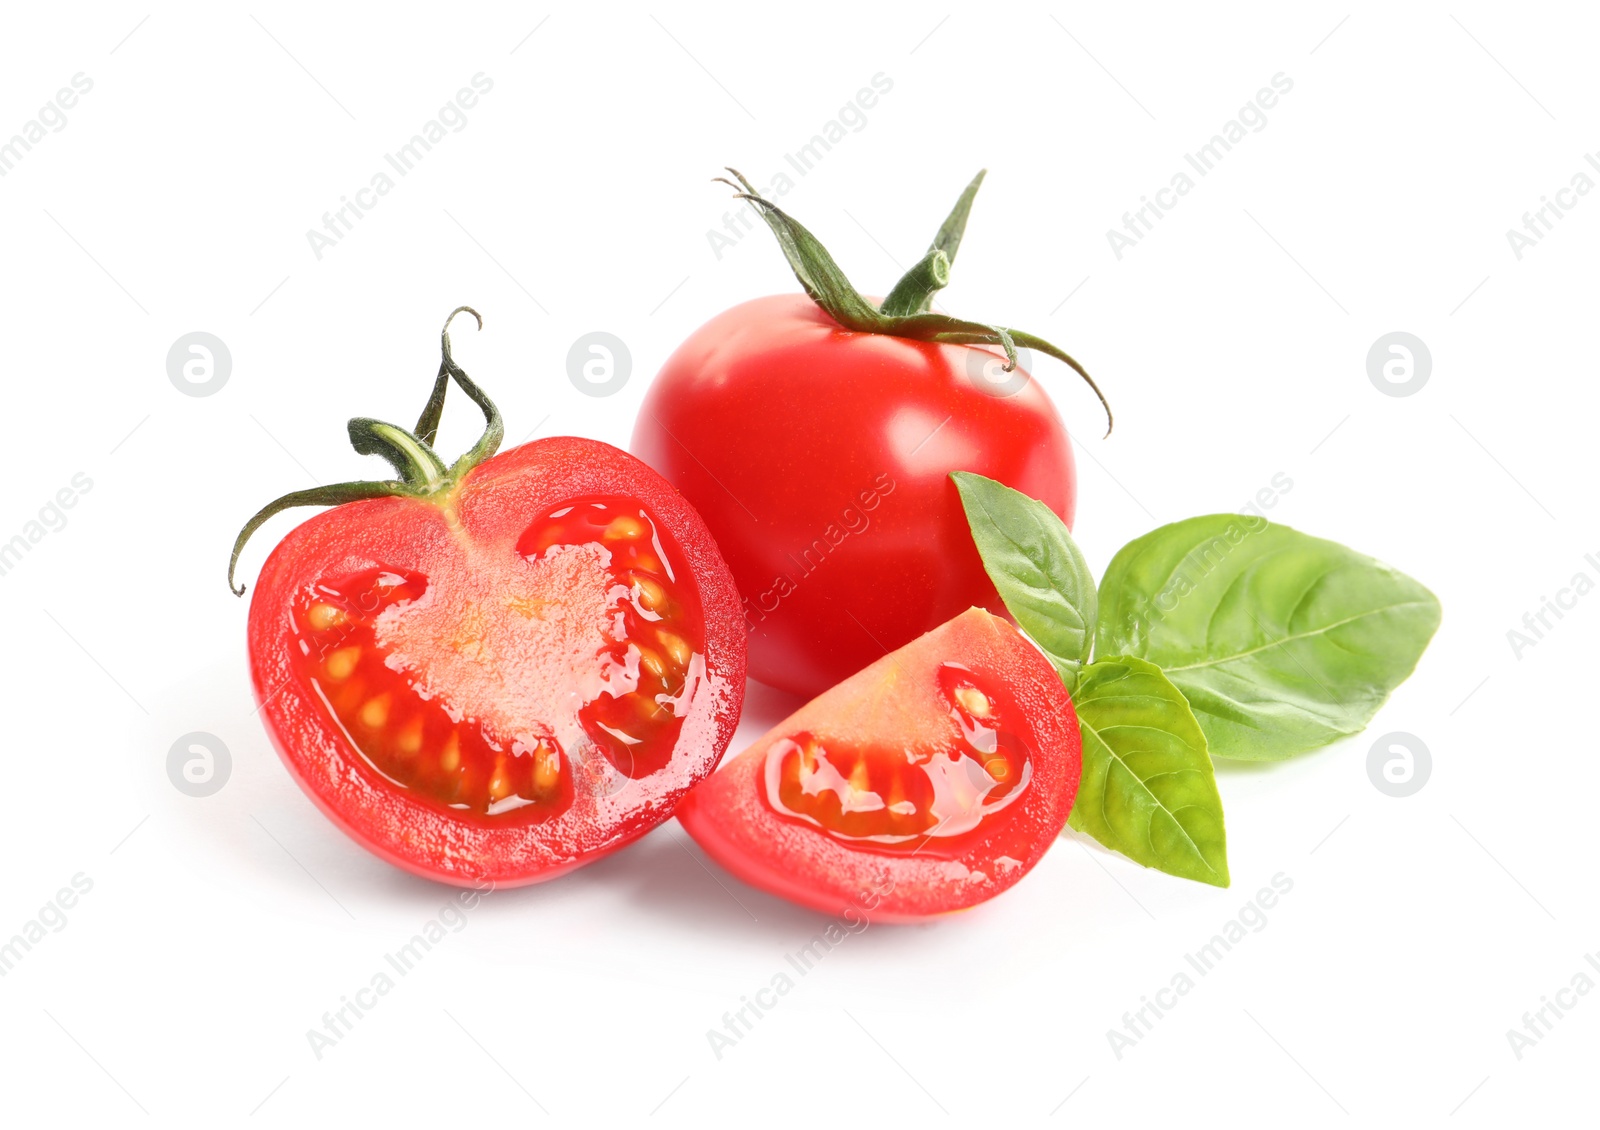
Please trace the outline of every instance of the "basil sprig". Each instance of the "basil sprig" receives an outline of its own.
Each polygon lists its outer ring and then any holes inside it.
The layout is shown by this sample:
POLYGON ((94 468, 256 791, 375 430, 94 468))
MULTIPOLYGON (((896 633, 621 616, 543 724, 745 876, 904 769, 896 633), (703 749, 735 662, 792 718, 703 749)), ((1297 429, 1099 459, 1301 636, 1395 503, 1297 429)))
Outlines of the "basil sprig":
POLYGON ((1438 600, 1418 581, 1345 547, 1258 518, 1224 514, 1198 517, 1158 528, 1119 550, 1098 586, 1063 522, 1045 505, 982 475, 953 473, 984 566, 1014 620, 1052 661, 1075 702, 1082 737, 1083 774, 1069 824, 1133 860, 1178 876, 1228 886, 1223 813, 1211 759, 1277 760, 1315 749, 1364 728, 1388 696, 1413 670, 1441 620, 1438 600))

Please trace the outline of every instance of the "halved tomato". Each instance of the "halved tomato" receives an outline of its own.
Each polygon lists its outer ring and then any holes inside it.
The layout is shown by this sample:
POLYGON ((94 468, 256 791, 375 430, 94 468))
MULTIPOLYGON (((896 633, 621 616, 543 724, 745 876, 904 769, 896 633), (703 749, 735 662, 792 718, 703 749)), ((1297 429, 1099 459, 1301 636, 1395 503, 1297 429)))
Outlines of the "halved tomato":
POLYGON ((723 867, 750 884, 826 914, 860 915, 878 923, 912 921, 977 904, 1014 885, 1041 857, 1065 825, 1078 786, 1082 751, 1075 712, 1060 679, 1047 659, 1009 623, 979 608, 973 608, 884 657, 805 705, 692 791, 676 812, 687 832, 723 867))
POLYGON ((357 449, 386 455, 402 472, 401 480, 331 486, 287 496, 260 512, 241 535, 234 554, 267 516, 288 505, 337 504, 289 532, 264 564, 250 609, 248 650, 261 715, 287 767, 324 812, 363 846, 415 874, 463 885, 516 885, 548 879, 628 843, 667 818, 679 798, 716 765, 737 724, 745 679, 745 632, 734 584, 703 521, 669 483, 637 459, 600 441, 566 437, 539 440, 491 457, 502 431, 497 410, 450 360, 447 335, 439 386, 415 433, 367 419, 350 422, 357 449), (454 378, 484 410, 489 426, 478 446, 447 469, 431 450, 446 378, 454 378))

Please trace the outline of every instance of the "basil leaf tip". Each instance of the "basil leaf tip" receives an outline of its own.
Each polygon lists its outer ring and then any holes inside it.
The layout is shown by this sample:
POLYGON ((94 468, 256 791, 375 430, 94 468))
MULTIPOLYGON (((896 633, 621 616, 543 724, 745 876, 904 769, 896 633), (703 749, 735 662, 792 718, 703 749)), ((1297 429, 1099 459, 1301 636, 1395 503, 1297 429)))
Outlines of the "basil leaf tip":
POLYGON ((1082 777, 1068 824, 1139 863, 1181 877, 1221 887, 1229 886, 1223 812, 1204 733, 1180 691, 1155 665, 1133 656, 1098 659, 1083 670, 1074 700, 1082 738, 1082 777))
POLYGON ((1081 669, 1090 660, 1099 600, 1092 573, 1061 518, 1046 505, 996 481, 970 472, 954 472, 951 476, 957 486, 980 557, 1001 598, 1018 625, 1047 655, 1070 693, 1075 690, 1081 669))
POLYGON ((1273 761, 1315 749, 1365 728, 1390 693, 1411 674, 1441 620, 1439 600, 1417 580, 1346 547, 1258 518, 1221 513, 1165 525, 1127 544, 1114 558, 1101 581, 1096 653, 1135 655, 1158 665, 1184 694, 1206 734, 1213 757, 1273 761))

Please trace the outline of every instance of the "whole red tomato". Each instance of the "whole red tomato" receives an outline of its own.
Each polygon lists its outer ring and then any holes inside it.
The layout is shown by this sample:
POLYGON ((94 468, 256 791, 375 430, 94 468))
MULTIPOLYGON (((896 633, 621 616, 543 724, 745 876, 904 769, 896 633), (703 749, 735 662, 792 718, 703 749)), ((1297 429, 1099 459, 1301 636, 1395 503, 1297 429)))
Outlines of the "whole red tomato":
POLYGON ((447 336, 441 381, 415 433, 370 419, 350 421, 357 450, 385 455, 402 475, 398 480, 334 485, 287 496, 255 515, 235 544, 233 563, 253 529, 286 505, 332 505, 285 536, 263 566, 248 616, 250 664, 261 716, 288 769, 322 810, 365 848, 418 875, 464 885, 515 885, 547 879, 626 844, 667 818, 679 798, 716 765, 736 726, 743 696, 745 638, 733 583, 702 520, 663 478, 629 454, 595 440, 545 438, 493 456, 503 430, 493 405, 450 360, 447 336), (447 469, 431 449, 446 377, 454 378, 484 410, 489 426, 475 449, 447 469))
POLYGON ((1041 500, 1071 526, 1077 482, 1069 437, 1047 394, 1022 370, 1001 372, 1013 342, 1077 363, 1033 336, 925 312, 934 291, 944 284, 980 172, 925 257, 880 305, 857 295, 810 232, 751 191, 741 195, 761 207, 808 293, 757 298, 722 313, 693 333, 669 358, 644 399, 630 447, 683 492, 709 525, 738 585, 750 631, 750 673, 767 684, 812 696, 973 605, 1003 614, 1002 604, 979 559, 950 471, 973 470, 1041 500))
POLYGON ((709 525, 737 583, 750 629, 750 673, 765 683, 813 695, 972 605, 1004 612, 974 545, 950 470, 973 470, 1041 500, 1070 525, 1074 512, 1075 472, 1069 437, 1047 395, 1031 380, 1003 399, 983 390, 967 369, 974 348, 846 331, 806 295, 779 295, 749 301, 720 314, 690 336, 668 360, 645 398, 631 448, 683 492, 709 525))

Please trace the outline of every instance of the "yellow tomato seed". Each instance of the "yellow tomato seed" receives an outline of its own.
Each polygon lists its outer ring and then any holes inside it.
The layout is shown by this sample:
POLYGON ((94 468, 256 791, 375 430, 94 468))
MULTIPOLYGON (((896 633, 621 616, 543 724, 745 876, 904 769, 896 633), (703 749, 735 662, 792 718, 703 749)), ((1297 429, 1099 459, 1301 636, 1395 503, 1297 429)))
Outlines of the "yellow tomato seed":
POLYGON ((610 521, 603 534, 603 538, 608 541, 621 540, 629 540, 642 537, 647 531, 646 525, 638 519, 624 514, 610 521))
POLYGON ((560 771, 560 761, 558 751, 548 747, 540 747, 535 754, 534 784, 537 791, 541 793, 548 793, 554 790, 559 781, 560 771))
POLYGON ((332 605, 324 603, 316 603, 311 606, 307 614, 307 618, 312 628, 318 631, 324 631, 342 624, 346 621, 346 615, 344 611, 332 605))
POLYGON ((640 668, 649 672, 659 680, 664 679, 666 674, 666 666, 661 656, 650 649, 640 648, 640 668))
POLYGON ((661 585, 650 578, 636 573, 633 578, 634 586, 638 594, 639 603, 646 609, 652 611, 657 611, 666 604, 666 594, 661 585))
POLYGON ((364 705, 360 713, 360 720, 363 725, 373 729, 381 729, 387 721, 389 710, 389 696, 385 694, 370 699, 364 705))
POLYGON ((421 750, 423 739, 422 721, 418 719, 410 723, 401 731, 396 740, 396 744, 401 752, 408 754, 415 754, 421 750))
POLYGON ((489 795, 491 801, 499 801, 509 795, 511 791, 511 786, 506 771, 504 755, 496 759, 495 769, 489 784, 489 795))
POLYGON ((864 759, 858 759, 852 769, 849 779, 850 787, 858 792, 868 792, 869 780, 867 765, 864 759))
POLYGON ((688 642, 680 636, 663 629, 657 631, 657 638, 674 664, 680 668, 687 668, 692 657, 692 651, 688 642))
POLYGON ((987 696, 975 687, 969 686, 960 686, 953 692, 957 700, 964 709, 974 717, 983 718, 989 716, 992 710, 992 704, 987 696))

